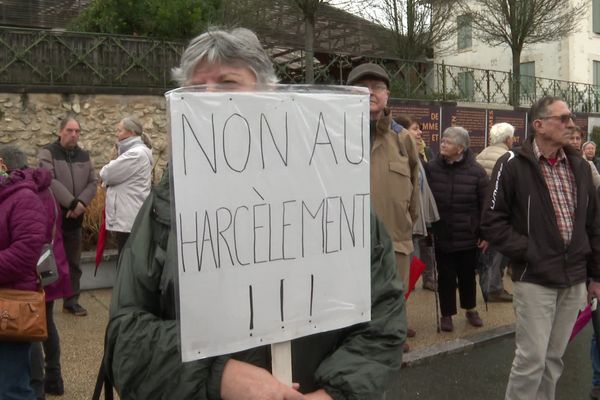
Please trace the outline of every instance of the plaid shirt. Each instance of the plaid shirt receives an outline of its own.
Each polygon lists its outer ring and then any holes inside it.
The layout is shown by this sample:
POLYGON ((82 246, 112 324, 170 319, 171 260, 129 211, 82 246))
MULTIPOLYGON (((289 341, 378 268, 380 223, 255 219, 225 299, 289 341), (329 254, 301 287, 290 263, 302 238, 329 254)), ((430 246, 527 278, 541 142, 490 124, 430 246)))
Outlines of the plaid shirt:
POLYGON ((572 236, 573 228, 573 223, 575 216, 575 207, 577 200, 577 194, 575 178, 572 169, 566 156, 562 148, 557 152, 557 160, 553 165, 542 155, 534 139, 533 144, 533 150, 535 155, 538 160, 542 175, 548 188, 555 213, 556 220, 559 231, 564 241, 565 246, 569 244, 572 236))

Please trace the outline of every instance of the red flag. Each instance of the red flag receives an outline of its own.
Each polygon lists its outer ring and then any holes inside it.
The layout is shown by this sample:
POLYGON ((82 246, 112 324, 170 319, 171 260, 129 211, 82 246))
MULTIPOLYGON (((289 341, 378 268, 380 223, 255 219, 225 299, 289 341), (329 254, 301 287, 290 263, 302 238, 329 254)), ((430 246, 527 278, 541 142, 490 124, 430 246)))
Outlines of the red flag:
POLYGON ((586 308, 579 314, 572 331, 569 341, 572 341, 575 337, 587 324, 590 320, 592 316, 591 306, 588 304, 586 308))
POLYGON ((423 263, 420 259, 413 255, 410 266, 409 275, 409 286, 405 294, 405 300, 409 298, 410 293, 414 290, 416 283, 419 279, 426 267, 425 263, 423 263))
POLYGON ((98 238, 96 250, 95 267, 94 276, 96 276, 97 271, 102 259, 103 254, 105 246, 106 235, 105 214, 105 209, 103 209, 102 214, 102 219, 100 227, 98 233, 98 238))

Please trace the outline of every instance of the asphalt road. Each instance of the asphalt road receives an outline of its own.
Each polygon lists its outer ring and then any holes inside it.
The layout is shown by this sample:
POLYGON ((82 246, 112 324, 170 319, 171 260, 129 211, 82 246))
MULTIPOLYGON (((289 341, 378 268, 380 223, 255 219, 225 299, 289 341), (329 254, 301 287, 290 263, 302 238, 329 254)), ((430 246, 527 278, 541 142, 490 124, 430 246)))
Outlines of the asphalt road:
MULTIPOLYGON (((438 357, 415 366, 403 368, 400 372, 398 379, 394 380, 387 393, 386 400, 406 399, 447 400, 499 400, 503 399, 514 352, 514 336, 510 335, 481 345, 459 353, 438 357)), ((556 400, 570 400, 589 399, 592 372, 589 353, 592 330, 590 323, 570 344, 564 356, 565 368, 558 385, 556 400)))

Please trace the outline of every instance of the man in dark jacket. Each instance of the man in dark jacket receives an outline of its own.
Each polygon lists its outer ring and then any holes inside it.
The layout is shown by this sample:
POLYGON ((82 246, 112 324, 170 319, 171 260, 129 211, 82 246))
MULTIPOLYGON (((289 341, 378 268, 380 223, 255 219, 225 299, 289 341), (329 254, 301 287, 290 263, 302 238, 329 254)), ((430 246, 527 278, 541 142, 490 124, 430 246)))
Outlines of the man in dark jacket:
POLYGON ((600 213, 588 163, 568 144, 574 128, 573 116, 564 101, 554 97, 544 97, 534 104, 529 113, 532 134, 519 151, 510 151, 500 158, 493 171, 492 180, 483 213, 482 228, 484 235, 500 252, 512 260, 514 288, 514 306, 516 317, 516 351, 506 392, 506 399, 554 399, 556 383, 562 372, 562 359, 578 310, 584 306, 586 294, 586 280, 590 280, 588 288, 588 298, 600 296, 600 213))
POLYGON ((82 272, 80 266, 80 259, 82 248, 82 230, 83 216, 86 210, 86 206, 91 202, 96 193, 96 175, 89 154, 77 145, 81 130, 77 120, 68 116, 61 120, 58 131, 58 140, 44 147, 38 154, 39 165, 51 171, 53 178, 51 186, 52 191, 61 206, 63 215, 62 228, 65 250, 68 258, 73 296, 66 299, 63 304, 63 310, 77 316, 86 316, 88 311, 78 303, 80 288, 80 280, 82 272))

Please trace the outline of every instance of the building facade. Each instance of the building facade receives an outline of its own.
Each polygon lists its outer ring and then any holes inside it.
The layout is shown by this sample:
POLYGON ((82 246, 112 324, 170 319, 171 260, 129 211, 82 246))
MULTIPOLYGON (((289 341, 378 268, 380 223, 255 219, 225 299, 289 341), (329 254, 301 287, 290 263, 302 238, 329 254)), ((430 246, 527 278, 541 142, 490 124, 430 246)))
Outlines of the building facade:
MULTIPOLYGON (((563 39, 552 42, 540 44, 526 45, 521 53, 521 89, 522 95, 535 90, 535 77, 574 82, 579 82, 593 85, 600 91, 600 0, 591 0, 585 16, 581 17, 578 30, 563 39)), ((454 43, 445 43, 439 48, 446 48, 443 52, 436 51, 435 62, 467 67, 505 71, 512 71, 512 54, 510 48, 505 45, 492 47, 478 40, 474 27, 467 16, 459 15, 456 19, 458 29, 454 39, 454 43)), ((465 91, 469 91, 472 84, 470 75, 466 72, 460 79, 465 91)))

